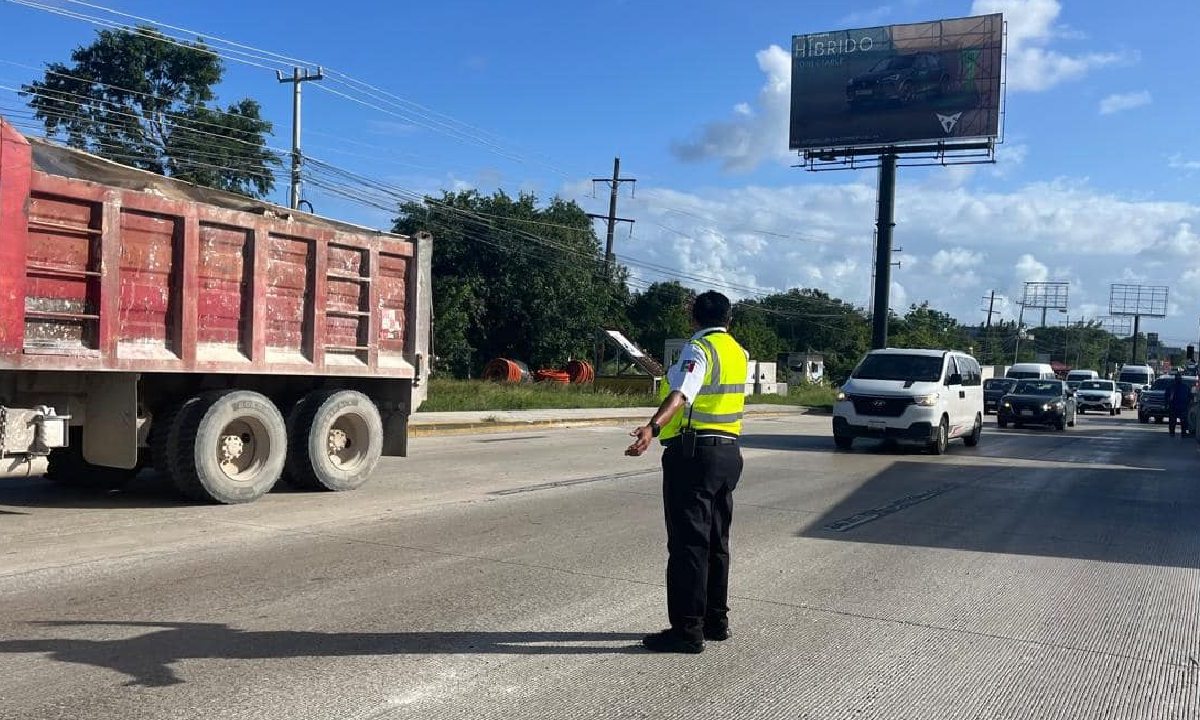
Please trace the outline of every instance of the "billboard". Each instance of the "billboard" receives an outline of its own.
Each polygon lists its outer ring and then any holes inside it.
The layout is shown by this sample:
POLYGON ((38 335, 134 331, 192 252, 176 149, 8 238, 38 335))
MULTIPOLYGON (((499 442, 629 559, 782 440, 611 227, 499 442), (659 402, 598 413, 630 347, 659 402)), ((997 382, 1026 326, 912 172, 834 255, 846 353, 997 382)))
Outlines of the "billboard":
POLYGON ((793 36, 790 143, 792 149, 836 148, 955 139, 996 137, 999 133, 1004 26, 1002 14, 997 14, 947 20, 793 36))

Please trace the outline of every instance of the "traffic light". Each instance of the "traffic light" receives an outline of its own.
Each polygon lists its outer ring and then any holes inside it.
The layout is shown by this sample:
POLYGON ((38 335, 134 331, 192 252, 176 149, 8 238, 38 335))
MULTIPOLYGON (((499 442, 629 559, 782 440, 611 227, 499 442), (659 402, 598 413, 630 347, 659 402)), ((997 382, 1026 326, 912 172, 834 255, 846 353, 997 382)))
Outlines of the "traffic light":
POLYGON ((1186 349, 1186 357, 1189 362, 1194 362, 1196 359, 1196 349, 1194 345, 1188 345, 1186 349))

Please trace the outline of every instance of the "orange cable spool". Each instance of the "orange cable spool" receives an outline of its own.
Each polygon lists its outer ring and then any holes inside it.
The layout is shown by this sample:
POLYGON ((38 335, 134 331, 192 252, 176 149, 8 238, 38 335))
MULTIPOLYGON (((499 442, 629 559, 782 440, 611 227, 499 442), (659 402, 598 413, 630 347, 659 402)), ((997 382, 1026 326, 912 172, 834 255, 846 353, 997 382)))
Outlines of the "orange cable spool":
POLYGON ((573 360, 566 366, 565 370, 569 376, 571 384, 589 384, 595 381, 595 370, 589 362, 580 360, 573 360))
POLYGON ((528 369, 523 363, 503 358, 495 358, 485 366, 483 376, 485 380, 507 383, 519 383, 527 379, 529 374, 528 369))

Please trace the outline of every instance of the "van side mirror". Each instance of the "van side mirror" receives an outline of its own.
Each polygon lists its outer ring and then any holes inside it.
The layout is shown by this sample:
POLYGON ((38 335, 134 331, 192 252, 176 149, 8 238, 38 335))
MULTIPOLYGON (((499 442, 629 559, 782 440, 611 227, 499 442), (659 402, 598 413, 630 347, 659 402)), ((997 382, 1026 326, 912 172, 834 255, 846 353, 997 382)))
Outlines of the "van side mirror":
POLYGON ((947 382, 947 386, 962 385, 963 381, 963 376, 959 373, 954 373, 949 376, 947 382))

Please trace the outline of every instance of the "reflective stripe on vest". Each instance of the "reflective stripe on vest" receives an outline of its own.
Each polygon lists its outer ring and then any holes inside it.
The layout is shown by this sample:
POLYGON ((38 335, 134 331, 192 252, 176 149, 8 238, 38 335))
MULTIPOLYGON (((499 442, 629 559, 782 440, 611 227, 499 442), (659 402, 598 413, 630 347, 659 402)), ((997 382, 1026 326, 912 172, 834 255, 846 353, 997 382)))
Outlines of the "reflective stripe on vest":
MULTIPOLYGON (((707 366, 705 380, 691 407, 682 409, 662 429, 659 439, 666 441, 681 434, 688 422, 696 432, 713 431, 733 435, 740 435, 744 409, 747 368, 746 353, 730 334, 718 331, 692 341, 706 356, 707 366)), ((670 392, 669 384, 663 381, 659 398, 665 398, 670 392)))

